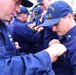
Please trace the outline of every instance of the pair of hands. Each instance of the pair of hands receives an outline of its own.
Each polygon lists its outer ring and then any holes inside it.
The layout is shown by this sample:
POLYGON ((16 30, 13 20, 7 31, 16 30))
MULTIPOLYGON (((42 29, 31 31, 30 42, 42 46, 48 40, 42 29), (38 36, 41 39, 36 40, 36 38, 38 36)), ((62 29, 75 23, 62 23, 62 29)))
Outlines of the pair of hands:
POLYGON ((56 62, 59 56, 63 55, 67 50, 67 48, 62 44, 60 44, 59 40, 55 39, 53 39, 53 40, 49 42, 49 47, 44 51, 47 51, 49 54, 51 58, 52 63, 53 62, 56 62))
POLYGON ((40 31, 44 30, 44 27, 38 26, 37 27, 35 23, 31 24, 30 24, 27 26, 35 30, 36 31, 42 32, 40 31))
MULTIPOLYGON (((58 58, 58 57, 65 53, 67 50, 67 49, 63 44, 59 44, 61 43, 56 39, 53 40, 49 42, 49 46, 45 51, 49 53, 50 57, 52 62, 56 62, 58 58)), ((16 47, 19 49, 21 49, 21 48, 18 43, 19 42, 15 42, 16 47)))

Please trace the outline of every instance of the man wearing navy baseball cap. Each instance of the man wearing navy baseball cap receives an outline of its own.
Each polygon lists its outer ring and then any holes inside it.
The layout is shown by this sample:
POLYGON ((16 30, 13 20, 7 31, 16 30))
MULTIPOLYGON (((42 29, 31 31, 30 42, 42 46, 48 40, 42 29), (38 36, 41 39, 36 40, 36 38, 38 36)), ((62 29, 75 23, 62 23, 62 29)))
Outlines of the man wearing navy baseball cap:
MULTIPOLYGON (((43 51, 39 52, 35 54, 27 54, 21 53, 23 54, 18 54, 18 50, 15 45, 13 40, 9 32, 8 27, 5 23, 6 22, 11 21, 11 20, 14 16, 14 15, 20 11, 20 7, 22 0, 0 0, 0 75, 55 75, 55 74, 52 69, 52 65, 51 63, 57 60, 52 60, 57 58, 67 51, 66 47, 64 45, 60 44, 56 44, 48 48, 43 51), (60 45, 60 49, 59 47, 60 45)), ((28 39, 26 40, 29 40, 29 35, 28 37, 26 36, 28 39)), ((22 31, 17 31, 20 32, 24 32, 22 31)), ((22 38, 24 39, 23 36, 22 38)), ((19 37, 18 38, 19 40, 19 37)))
POLYGON ((72 13, 73 11, 71 7, 65 2, 61 1, 56 2, 58 1, 55 2, 53 3, 48 7, 46 15, 46 21, 40 26, 50 26, 56 24, 58 22, 59 22, 60 19, 65 16, 69 13, 72 13))
POLYGON ((73 11, 70 5, 67 3, 63 1, 57 1, 53 3, 48 7, 46 15, 47 20, 46 18, 46 21, 40 26, 48 26, 46 27, 50 26, 52 29, 52 31, 56 32, 58 36, 59 35, 60 36, 58 40, 57 39, 53 39, 50 43, 50 45, 54 44, 58 41, 62 44, 66 46, 68 50, 67 53, 66 53, 59 57, 57 61, 53 64, 53 68, 55 72, 56 75, 76 75, 76 24, 74 18, 73 11))
POLYGON ((37 0, 37 3, 35 7, 37 7, 39 4, 42 8, 42 9, 46 10, 50 4, 51 2, 52 4, 53 0, 37 0))

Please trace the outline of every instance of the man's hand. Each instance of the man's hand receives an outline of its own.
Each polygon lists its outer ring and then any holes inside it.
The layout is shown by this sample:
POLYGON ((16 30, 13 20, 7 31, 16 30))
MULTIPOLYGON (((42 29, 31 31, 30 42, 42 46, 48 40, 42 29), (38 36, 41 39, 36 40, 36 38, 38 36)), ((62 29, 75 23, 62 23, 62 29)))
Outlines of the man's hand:
POLYGON ((43 29, 44 31, 44 27, 38 26, 37 26, 33 28, 35 29, 33 30, 41 32, 43 29))
POLYGON ((15 42, 16 48, 21 49, 21 47, 20 47, 18 42, 15 42))
POLYGON ((54 44, 60 44, 60 41, 58 39, 54 39, 49 42, 49 46, 53 45, 54 44))
POLYGON ((36 25, 36 23, 31 23, 33 24, 30 24, 27 26, 33 29, 36 25))
POLYGON ((67 50, 67 48, 62 44, 54 44, 52 45, 44 51, 47 51, 48 52, 51 58, 51 61, 54 62, 56 61, 58 57, 65 53, 67 50))

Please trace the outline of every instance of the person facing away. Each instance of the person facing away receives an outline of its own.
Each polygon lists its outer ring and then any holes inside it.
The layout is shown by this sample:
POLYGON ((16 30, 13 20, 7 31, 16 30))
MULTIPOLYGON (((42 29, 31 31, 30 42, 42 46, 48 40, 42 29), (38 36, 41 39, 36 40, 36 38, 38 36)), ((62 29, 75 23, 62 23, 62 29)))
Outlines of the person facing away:
POLYGON ((16 53, 16 49, 17 50, 11 37, 9 31, 8 33, 7 25, 5 25, 6 20, 7 21, 11 21, 11 20, 14 16, 16 13, 20 12, 20 4, 25 6, 27 7, 31 7, 33 5, 30 1, 26 0, 0 0, 0 75, 48 75, 52 74, 50 75, 55 75, 55 74, 52 68, 52 62, 56 61, 53 59, 57 59, 58 57, 59 56, 60 56, 67 51, 66 47, 64 45, 60 44, 55 44, 45 50, 35 54, 29 54, 27 55, 28 54, 19 55, 19 57, 16 53), (59 48, 60 45, 60 50, 59 48))
POLYGON ((46 21, 40 26, 48 26, 52 27, 52 31, 56 32, 57 34, 58 36, 59 34, 59 39, 57 40, 55 39, 50 42, 50 44, 53 44, 57 42, 58 41, 60 41, 58 42, 66 46, 67 48, 67 52, 61 56, 59 57, 57 61, 53 63, 53 68, 55 72, 56 75, 76 75, 76 42, 75 44, 76 40, 76 24, 74 18, 73 11, 70 5, 67 3, 63 1, 57 1, 55 2, 50 5, 49 6, 47 10, 46 17, 47 18, 46 21))

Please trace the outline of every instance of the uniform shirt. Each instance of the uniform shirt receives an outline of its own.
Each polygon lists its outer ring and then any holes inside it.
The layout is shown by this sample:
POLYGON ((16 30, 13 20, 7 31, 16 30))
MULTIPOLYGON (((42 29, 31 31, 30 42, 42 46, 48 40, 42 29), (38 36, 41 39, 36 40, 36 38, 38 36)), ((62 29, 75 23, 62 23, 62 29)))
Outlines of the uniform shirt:
POLYGON ((59 38, 60 42, 66 46, 68 51, 67 52, 67 53, 59 57, 57 62, 53 64, 54 72, 55 70, 56 75, 76 75, 76 26, 74 27, 69 31, 68 32, 67 34, 62 37, 59 38))
POLYGON ((26 24, 17 18, 14 18, 12 22, 10 23, 9 28, 14 41, 19 43, 20 47, 21 47, 20 52, 30 53, 34 53, 33 47, 32 49, 33 44, 36 44, 36 41, 37 43, 40 38, 40 32, 37 31, 35 34, 32 29, 27 26, 29 25, 24 25, 26 24))
POLYGON ((49 54, 47 52, 43 51, 32 55, 33 54, 25 55, 27 54, 23 54, 19 56, 16 55, 16 48, 13 42, 13 39, 11 42, 9 35, 8 37, 9 34, 7 33, 9 33, 7 29, 7 27, 1 20, 0 23, 0 75, 55 75, 53 70, 52 69, 52 64, 51 63, 49 54))

